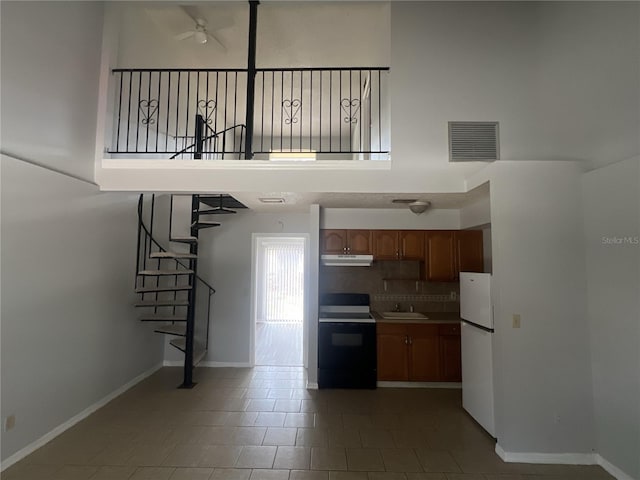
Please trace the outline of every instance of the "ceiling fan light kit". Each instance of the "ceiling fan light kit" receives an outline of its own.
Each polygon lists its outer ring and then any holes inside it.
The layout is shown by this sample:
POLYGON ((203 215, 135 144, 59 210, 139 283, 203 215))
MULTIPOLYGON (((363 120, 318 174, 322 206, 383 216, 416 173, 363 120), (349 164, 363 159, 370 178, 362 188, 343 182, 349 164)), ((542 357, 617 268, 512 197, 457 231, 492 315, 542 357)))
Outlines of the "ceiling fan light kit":
POLYGON ((194 32, 194 39, 197 43, 202 44, 206 44, 208 40, 207 35, 204 31, 198 31, 194 32))

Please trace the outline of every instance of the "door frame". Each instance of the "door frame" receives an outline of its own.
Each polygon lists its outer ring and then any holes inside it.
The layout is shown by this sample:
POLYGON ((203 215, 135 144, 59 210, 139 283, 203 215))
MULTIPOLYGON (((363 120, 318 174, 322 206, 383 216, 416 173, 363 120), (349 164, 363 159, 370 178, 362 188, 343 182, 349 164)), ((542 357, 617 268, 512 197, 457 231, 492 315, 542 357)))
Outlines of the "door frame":
POLYGON ((304 271, 303 302, 302 362, 305 369, 308 368, 308 347, 309 325, 308 305, 309 301, 310 271, 310 237, 308 233, 252 233, 252 242, 251 275, 250 339, 250 364, 253 368, 256 364, 256 348, 257 304, 256 300, 258 285, 257 265, 259 244, 263 239, 274 238, 303 239, 304 271))

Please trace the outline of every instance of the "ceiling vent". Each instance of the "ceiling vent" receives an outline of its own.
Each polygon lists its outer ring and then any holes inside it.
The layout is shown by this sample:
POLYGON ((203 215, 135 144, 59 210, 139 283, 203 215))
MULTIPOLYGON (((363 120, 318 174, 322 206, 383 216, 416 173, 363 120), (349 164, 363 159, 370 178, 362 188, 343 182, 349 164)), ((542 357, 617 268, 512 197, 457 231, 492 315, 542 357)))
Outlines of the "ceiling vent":
POLYGON ((499 147, 498 122, 449 122, 449 140, 450 162, 487 161, 499 160, 499 147))

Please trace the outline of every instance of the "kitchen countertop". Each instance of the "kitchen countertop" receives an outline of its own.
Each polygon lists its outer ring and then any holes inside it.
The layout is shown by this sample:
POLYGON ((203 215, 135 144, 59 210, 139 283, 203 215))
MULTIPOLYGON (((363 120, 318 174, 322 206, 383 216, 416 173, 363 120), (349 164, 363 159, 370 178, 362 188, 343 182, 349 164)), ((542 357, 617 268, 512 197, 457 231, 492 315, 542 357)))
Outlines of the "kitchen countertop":
POLYGON ((422 324, 445 323, 459 323, 461 320, 459 312, 418 312, 425 315, 428 319, 404 318, 392 318, 394 319, 383 318, 380 312, 374 311, 370 311, 377 324, 378 323, 417 323, 422 324))

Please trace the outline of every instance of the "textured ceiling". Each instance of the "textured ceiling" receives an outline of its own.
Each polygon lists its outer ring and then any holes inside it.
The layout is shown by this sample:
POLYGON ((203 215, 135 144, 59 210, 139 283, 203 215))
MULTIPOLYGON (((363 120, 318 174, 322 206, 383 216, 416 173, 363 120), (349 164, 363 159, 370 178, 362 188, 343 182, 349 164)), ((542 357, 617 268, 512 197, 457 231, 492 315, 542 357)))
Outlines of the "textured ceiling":
POLYGON ((236 198, 247 206, 251 210, 259 212, 308 212, 311 204, 318 204, 325 208, 353 208, 376 209, 407 209, 407 205, 391 203, 395 199, 412 199, 430 201, 432 209, 459 209, 489 196, 489 184, 486 183, 466 193, 383 193, 318 193, 296 192, 244 192, 230 193, 236 198), (263 204, 258 200, 265 197, 272 198, 284 198, 285 204, 263 204))

